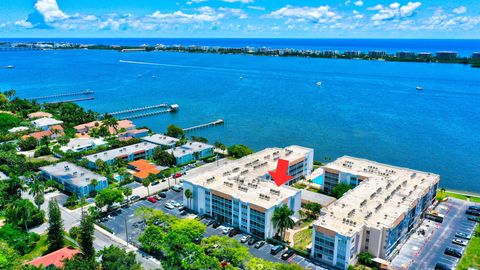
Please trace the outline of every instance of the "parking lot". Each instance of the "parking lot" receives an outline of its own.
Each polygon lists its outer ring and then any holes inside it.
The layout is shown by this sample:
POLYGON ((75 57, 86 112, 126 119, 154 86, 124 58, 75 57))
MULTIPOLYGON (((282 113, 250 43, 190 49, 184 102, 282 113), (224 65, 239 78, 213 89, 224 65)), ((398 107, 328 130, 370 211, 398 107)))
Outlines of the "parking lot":
POLYGON ((441 203, 436 210, 445 216, 443 222, 439 223, 429 220, 423 221, 421 225, 410 237, 400 250, 399 254, 392 260, 392 266, 395 269, 434 269, 436 263, 442 263, 454 270, 460 259, 451 256, 445 255, 444 252, 446 248, 451 247, 459 250, 463 253, 466 248, 452 243, 456 233, 461 232, 472 235, 475 229, 476 223, 468 220, 468 215, 465 214, 466 209, 473 203, 451 198, 446 202, 441 203))
MULTIPOLYGON (((117 237, 126 240, 128 230, 128 242, 138 247, 140 246, 138 239, 139 237, 146 228, 146 226, 141 219, 135 216, 135 210, 143 206, 161 210, 166 213, 182 218, 190 217, 194 219, 195 215, 191 214, 185 216, 181 216, 178 208, 168 209, 165 206, 166 203, 172 200, 182 203, 183 197, 183 193, 170 190, 165 192, 167 196, 154 204, 146 200, 142 200, 132 203, 129 207, 123 208, 115 214, 111 214, 109 219, 101 223, 111 229, 117 237)), ((290 262, 300 264, 304 269, 321 270, 325 269, 315 265, 304 258, 295 254, 286 261, 282 260, 281 256, 284 252, 283 250, 275 255, 271 255, 270 252, 273 245, 267 243, 258 249, 247 243, 242 244, 247 247, 252 255, 269 261, 281 263, 290 262)), ((206 230, 205 237, 216 235, 224 236, 223 231, 223 226, 216 228, 208 226, 206 230)), ((241 233, 233 237, 239 241, 243 235, 241 233)), ((208 219, 203 219, 203 223, 208 223, 208 219)))

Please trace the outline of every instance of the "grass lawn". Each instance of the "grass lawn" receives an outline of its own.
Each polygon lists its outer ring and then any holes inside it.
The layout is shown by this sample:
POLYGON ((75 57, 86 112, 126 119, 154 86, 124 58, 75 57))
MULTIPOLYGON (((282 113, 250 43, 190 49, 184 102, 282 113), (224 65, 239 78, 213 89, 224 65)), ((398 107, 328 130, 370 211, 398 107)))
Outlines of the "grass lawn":
MULTIPOLYGON (((26 254, 21 257, 20 258, 21 261, 26 262, 34 259, 35 258, 42 256, 46 253, 47 249, 48 249, 47 236, 46 234, 42 234, 44 235, 40 235, 40 238, 35 247, 30 253, 26 254)), ((76 245, 72 242, 67 239, 65 239, 65 245, 67 246, 71 246, 76 247, 76 245)))
POLYGON ((473 196, 469 196, 448 191, 444 192, 443 192, 439 190, 437 193, 437 198, 442 199, 446 197, 456 198, 462 200, 467 200, 468 197, 470 197, 470 201, 480 203, 480 197, 473 196))
POLYGON ((307 185, 300 183, 296 183, 291 186, 298 189, 304 189, 308 186, 307 185))
POLYGON ((294 247, 302 250, 306 250, 308 245, 312 242, 312 229, 306 229, 296 233, 294 236, 294 247))
POLYGON ((477 226, 475 234, 477 235, 475 236, 474 236, 470 242, 464 255, 459 263, 457 267, 458 270, 466 270, 469 268, 479 269, 480 267, 480 226, 477 226))

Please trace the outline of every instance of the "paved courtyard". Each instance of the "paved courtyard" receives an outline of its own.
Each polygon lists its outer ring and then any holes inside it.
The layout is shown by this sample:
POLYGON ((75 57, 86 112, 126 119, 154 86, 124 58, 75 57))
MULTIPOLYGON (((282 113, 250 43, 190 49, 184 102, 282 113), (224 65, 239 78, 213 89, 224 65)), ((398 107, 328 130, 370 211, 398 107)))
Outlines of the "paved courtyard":
POLYGON ((399 253, 392 261, 392 266, 395 269, 434 269, 436 263, 443 263, 454 269, 458 263, 459 259, 449 256, 444 254, 444 250, 448 247, 453 247, 463 251, 465 249, 451 242, 455 238, 455 233, 462 232, 473 234, 476 224, 474 221, 468 221, 465 211, 472 203, 456 199, 450 198, 447 202, 441 203, 436 210, 445 216, 444 221, 439 223, 429 220, 424 220, 420 227, 416 230, 402 247, 399 253), (424 234, 419 232, 424 230, 424 234))

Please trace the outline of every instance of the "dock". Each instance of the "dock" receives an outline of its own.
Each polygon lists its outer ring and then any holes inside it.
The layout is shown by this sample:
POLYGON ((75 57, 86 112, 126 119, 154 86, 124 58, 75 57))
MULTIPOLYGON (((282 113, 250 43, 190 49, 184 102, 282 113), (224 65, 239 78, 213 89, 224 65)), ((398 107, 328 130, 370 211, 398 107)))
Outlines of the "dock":
POLYGON ((224 124, 224 120, 222 119, 218 119, 218 120, 211 122, 195 126, 183 129, 185 131, 183 132, 188 132, 200 129, 211 127, 224 124))
POLYGON ((168 104, 164 103, 162 104, 154 105, 137 108, 129 109, 115 112, 109 113, 108 114, 113 116, 116 115, 131 113, 148 110, 157 109, 159 108, 172 107, 168 104))
POLYGON ((142 118, 152 116, 168 113, 173 112, 173 110, 171 109, 166 109, 168 110, 155 111, 147 113, 139 114, 130 116, 123 118, 119 118, 119 120, 123 120, 127 119, 131 120, 132 119, 142 118))
POLYGON ((72 96, 87 95, 94 94, 94 91, 90 90, 84 90, 86 91, 76 92, 72 92, 59 94, 53 95, 44 96, 36 97, 26 98, 26 100, 35 100, 48 99, 65 97, 72 96))
POLYGON ((50 102, 46 102, 46 104, 56 104, 65 103, 78 102, 83 101, 94 100, 94 97, 85 97, 87 98, 82 98, 66 100, 56 101, 50 102))

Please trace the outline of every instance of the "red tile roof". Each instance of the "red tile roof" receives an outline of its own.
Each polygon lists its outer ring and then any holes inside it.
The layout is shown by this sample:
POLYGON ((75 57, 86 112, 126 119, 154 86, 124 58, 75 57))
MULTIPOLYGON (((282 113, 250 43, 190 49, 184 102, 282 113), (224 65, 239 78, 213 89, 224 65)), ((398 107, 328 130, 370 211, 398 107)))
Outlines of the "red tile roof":
POLYGON ((72 247, 65 247, 63 248, 43 256, 35 259, 27 263, 28 264, 32 265, 37 266, 37 267, 42 265, 44 267, 54 266, 58 268, 62 268, 63 266, 63 260, 73 258, 76 254, 80 253, 80 251, 72 247))

